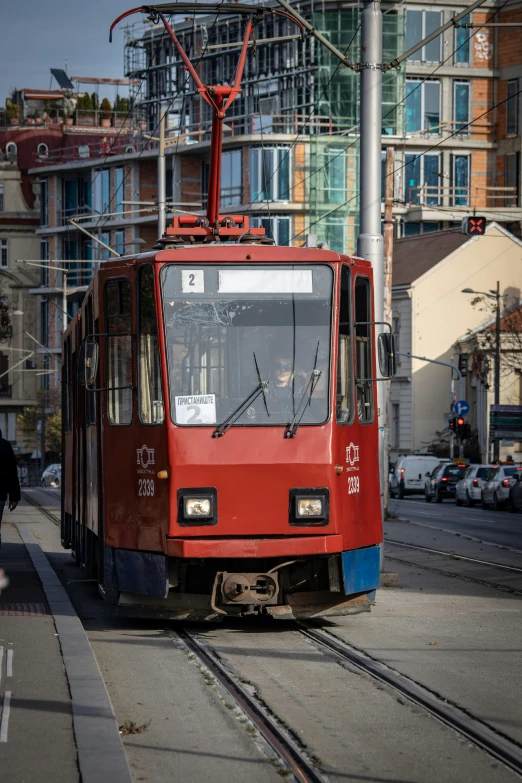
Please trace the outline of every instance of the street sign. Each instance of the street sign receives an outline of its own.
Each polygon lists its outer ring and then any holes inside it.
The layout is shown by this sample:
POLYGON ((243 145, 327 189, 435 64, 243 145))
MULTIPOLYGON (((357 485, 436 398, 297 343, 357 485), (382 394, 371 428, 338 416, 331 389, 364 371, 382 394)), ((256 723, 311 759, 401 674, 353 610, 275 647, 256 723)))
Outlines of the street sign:
POLYGON ((522 439, 522 406, 500 405, 490 405, 490 440, 499 440, 503 439, 514 440, 518 440, 522 439))
POLYGON ((468 402, 464 400, 458 400, 454 405, 454 412, 459 416, 463 416, 467 415, 470 409, 470 406, 468 402))

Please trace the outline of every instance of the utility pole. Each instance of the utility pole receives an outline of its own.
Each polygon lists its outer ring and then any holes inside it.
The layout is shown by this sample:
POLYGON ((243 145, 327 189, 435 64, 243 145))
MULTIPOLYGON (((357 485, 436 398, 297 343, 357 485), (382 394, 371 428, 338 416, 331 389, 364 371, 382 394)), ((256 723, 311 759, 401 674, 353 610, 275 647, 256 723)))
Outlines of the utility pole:
MULTIPOLYGON (((384 246, 381 231, 381 146, 382 124, 382 14, 380 0, 363 0, 363 9, 361 13, 360 88, 360 223, 357 244, 357 255, 371 262, 373 271, 374 295, 374 320, 382 323, 385 319, 384 297, 384 246)), ((379 463, 381 506, 384 511, 385 490, 387 471, 385 448, 388 438, 386 409, 388 402, 387 383, 379 382, 377 386, 378 405, 379 463)), ((377 369, 377 378, 382 377, 377 369)))
POLYGON ((158 232, 159 238, 163 237, 166 230, 166 173, 165 150, 165 131, 166 113, 162 108, 160 117, 159 134, 159 144, 157 170, 158 204, 158 232))
MULTIPOLYGON (((497 407, 500 403, 500 342, 501 332, 500 309, 500 302, 501 298, 500 293, 500 282, 497 280, 496 291, 496 313, 495 336, 495 358, 494 381, 494 403, 497 407)), ((494 453, 493 458, 494 462, 498 463, 500 454, 500 443, 498 438, 495 438, 494 443, 494 453)))
MULTIPOLYGON (((394 188, 394 147, 388 146, 386 153, 385 205, 384 216, 384 244, 383 277, 384 284, 383 291, 383 320, 392 324, 392 303, 391 299, 392 283, 393 237, 393 210, 394 188)), ((386 469, 389 460, 390 432, 390 387, 389 383, 383 383, 384 431, 384 441, 383 445, 384 457, 384 465, 386 469)), ((388 506, 388 482, 386 478, 388 471, 386 470, 384 484, 384 513, 386 517, 388 506)))

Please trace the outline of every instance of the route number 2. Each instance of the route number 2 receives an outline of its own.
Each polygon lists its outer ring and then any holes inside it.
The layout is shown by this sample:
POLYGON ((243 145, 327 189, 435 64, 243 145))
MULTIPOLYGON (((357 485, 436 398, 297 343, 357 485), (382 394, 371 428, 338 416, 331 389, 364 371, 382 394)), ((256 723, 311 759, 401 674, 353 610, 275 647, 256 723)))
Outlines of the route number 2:
POLYGON ((138 479, 138 495, 141 497, 145 496, 150 497, 154 496, 154 492, 155 488, 153 479, 138 479))
POLYGON ((359 493, 360 487, 359 476, 348 476, 348 494, 354 494, 359 493))

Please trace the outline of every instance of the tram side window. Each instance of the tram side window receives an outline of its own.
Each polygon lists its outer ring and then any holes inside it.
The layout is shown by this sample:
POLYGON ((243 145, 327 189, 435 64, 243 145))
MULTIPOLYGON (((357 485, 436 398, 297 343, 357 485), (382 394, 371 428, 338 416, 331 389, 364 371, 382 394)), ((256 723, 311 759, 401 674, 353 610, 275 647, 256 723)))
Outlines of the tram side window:
MULTIPOLYGON (((85 421, 87 427, 96 423, 96 393, 85 388, 85 421)), ((86 331, 85 336, 87 338, 94 333, 93 302, 93 297, 91 293, 88 300, 85 313, 86 317, 86 331)))
POLYGON ((371 344, 372 326, 365 323, 371 321, 370 285, 368 278, 358 277, 355 284, 355 321, 359 323, 363 322, 366 325, 360 325, 355 327, 356 354, 357 404, 358 418, 361 423, 370 423, 373 419, 373 381, 363 381, 372 377, 372 348, 371 344))
POLYGON ((63 370, 64 378, 64 409, 63 416, 64 432, 68 433, 71 432, 72 426, 72 362, 71 339, 69 336, 65 341, 64 360, 63 370))
POLYGON ((109 422, 115 425, 126 425, 132 422, 132 388, 119 388, 132 385, 132 348, 131 325, 131 287, 129 278, 109 279, 105 287, 105 309, 107 328, 107 332, 116 334, 109 334, 107 341, 107 366, 108 406, 107 410, 109 422))
POLYGON ((339 318, 339 335, 336 402, 337 414, 337 420, 339 424, 349 424, 353 419, 353 388, 350 332, 351 328, 351 320, 350 316, 351 308, 350 272, 348 266, 343 266, 341 272, 341 284, 339 318))
POLYGON ((145 424, 161 424, 164 419, 164 412, 160 362, 159 357, 158 333, 154 285, 154 275, 152 266, 143 266, 139 272, 139 285, 138 304, 139 326, 138 385, 138 400, 140 421, 145 424))

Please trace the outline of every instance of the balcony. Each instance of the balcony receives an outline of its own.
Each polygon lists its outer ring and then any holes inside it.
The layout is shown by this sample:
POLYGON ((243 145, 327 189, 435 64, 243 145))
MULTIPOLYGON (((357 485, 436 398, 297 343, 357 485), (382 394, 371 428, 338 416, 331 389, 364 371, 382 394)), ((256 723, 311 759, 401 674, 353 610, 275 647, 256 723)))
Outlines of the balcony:
POLYGON ((429 207, 442 205, 447 207, 481 209, 518 208, 518 196, 516 187, 468 186, 451 187, 435 185, 422 185, 407 188, 407 205, 429 207))

